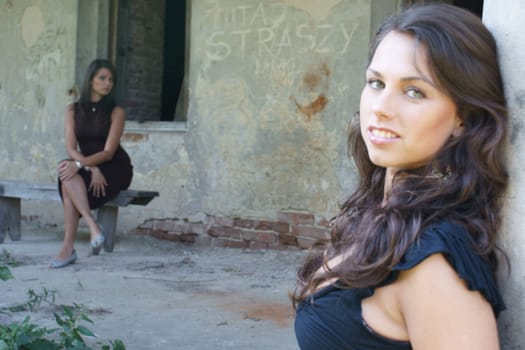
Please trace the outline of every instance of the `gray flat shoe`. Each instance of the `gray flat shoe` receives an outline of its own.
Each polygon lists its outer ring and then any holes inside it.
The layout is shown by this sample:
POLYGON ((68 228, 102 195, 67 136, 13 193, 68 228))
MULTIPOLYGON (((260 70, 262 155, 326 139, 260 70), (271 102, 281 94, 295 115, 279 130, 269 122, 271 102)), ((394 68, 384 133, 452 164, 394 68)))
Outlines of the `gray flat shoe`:
POLYGON ((101 231, 97 238, 93 240, 91 240, 92 251, 92 255, 98 255, 102 247, 105 240, 104 231, 103 233, 103 228, 100 224, 99 226, 101 231))
POLYGON ((50 268, 62 268, 74 263, 75 263, 76 259, 77 259, 77 255, 75 250, 73 250, 72 254, 67 259, 61 260, 52 260, 50 264, 49 265, 50 268))

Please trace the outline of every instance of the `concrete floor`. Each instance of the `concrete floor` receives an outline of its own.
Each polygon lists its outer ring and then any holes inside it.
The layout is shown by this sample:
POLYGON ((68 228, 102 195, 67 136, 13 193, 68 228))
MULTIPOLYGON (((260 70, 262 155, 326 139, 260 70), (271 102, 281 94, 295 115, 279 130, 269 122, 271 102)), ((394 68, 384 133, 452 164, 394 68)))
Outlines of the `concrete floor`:
POLYGON ((48 263, 58 250, 61 240, 61 232, 57 229, 23 225, 22 241, 13 242, 7 237, 0 250, 4 250, 20 265, 12 268, 15 279, 0 283, 2 294, 0 308, 27 301, 27 290, 32 289, 38 293, 44 289, 57 291, 54 305, 43 305, 33 312, 0 313, 0 323, 18 320, 29 314, 32 322, 50 327, 56 327, 52 313, 60 309, 57 305, 81 304, 89 308, 88 316, 94 321, 94 325, 86 324, 98 337, 88 342, 95 349, 113 339, 121 339, 129 350, 168 349, 297 349, 293 326, 294 312, 286 294, 294 285, 295 271, 306 252, 300 251, 268 251, 210 247, 158 240, 153 238, 133 235, 123 235, 117 242, 113 253, 101 252, 101 256, 89 257, 88 234, 80 232, 76 247, 79 258, 75 264, 62 269, 48 269, 48 263))

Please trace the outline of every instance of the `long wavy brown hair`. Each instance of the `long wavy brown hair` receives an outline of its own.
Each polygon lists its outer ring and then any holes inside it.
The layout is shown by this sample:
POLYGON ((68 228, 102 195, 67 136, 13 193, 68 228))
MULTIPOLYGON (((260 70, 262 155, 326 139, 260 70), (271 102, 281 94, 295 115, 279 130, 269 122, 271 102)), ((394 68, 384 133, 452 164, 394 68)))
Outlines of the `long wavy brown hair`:
POLYGON ((504 148, 508 119, 505 99, 495 40, 477 16, 465 10, 447 4, 432 4, 412 7, 386 20, 379 29, 371 45, 368 60, 368 65, 381 41, 390 31, 408 34, 427 52, 428 65, 439 88, 450 96, 455 103, 464 127, 462 135, 450 139, 430 162, 421 168, 400 171, 395 175, 390 193, 384 198, 385 169, 375 165, 370 161, 359 127, 359 117, 354 118, 349 126, 348 147, 357 167, 359 179, 357 188, 343 204, 339 213, 332 222, 331 243, 323 253, 310 254, 299 271, 297 287, 291 296, 294 304, 303 300, 322 283, 335 278, 343 285, 352 288, 375 286, 384 280, 418 237, 425 227, 440 220, 448 220, 464 226, 472 236, 475 251, 497 268, 496 237, 500 225, 502 198, 508 182, 508 176, 504 162, 504 148), (344 258, 340 264, 329 268, 327 262, 337 256, 344 258))

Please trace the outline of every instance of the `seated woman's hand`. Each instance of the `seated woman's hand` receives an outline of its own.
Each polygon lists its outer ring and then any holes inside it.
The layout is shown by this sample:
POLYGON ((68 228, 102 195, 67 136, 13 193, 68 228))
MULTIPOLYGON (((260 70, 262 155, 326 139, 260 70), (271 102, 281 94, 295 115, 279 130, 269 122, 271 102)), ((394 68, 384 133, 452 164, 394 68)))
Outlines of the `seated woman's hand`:
POLYGON ((78 172, 78 168, 72 160, 62 160, 59 164, 58 171, 58 175, 61 181, 65 182, 72 178, 78 172))
POLYGON ((90 169, 92 173, 90 187, 89 185, 88 191, 91 191, 95 197, 106 196, 105 189, 107 185, 106 179, 98 167, 91 167, 90 169))

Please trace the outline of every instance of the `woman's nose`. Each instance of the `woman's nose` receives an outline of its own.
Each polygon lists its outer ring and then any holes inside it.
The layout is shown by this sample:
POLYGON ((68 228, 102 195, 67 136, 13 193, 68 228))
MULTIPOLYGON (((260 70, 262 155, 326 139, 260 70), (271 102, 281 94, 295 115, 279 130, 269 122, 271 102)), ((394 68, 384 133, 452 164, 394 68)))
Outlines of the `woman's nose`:
POLYGON ((392 92, 386 89, 380 91, 380 93, 375 96, 372 106, 372 110, 378 117, 391 118, 395 116, 395 98, 392 92))

